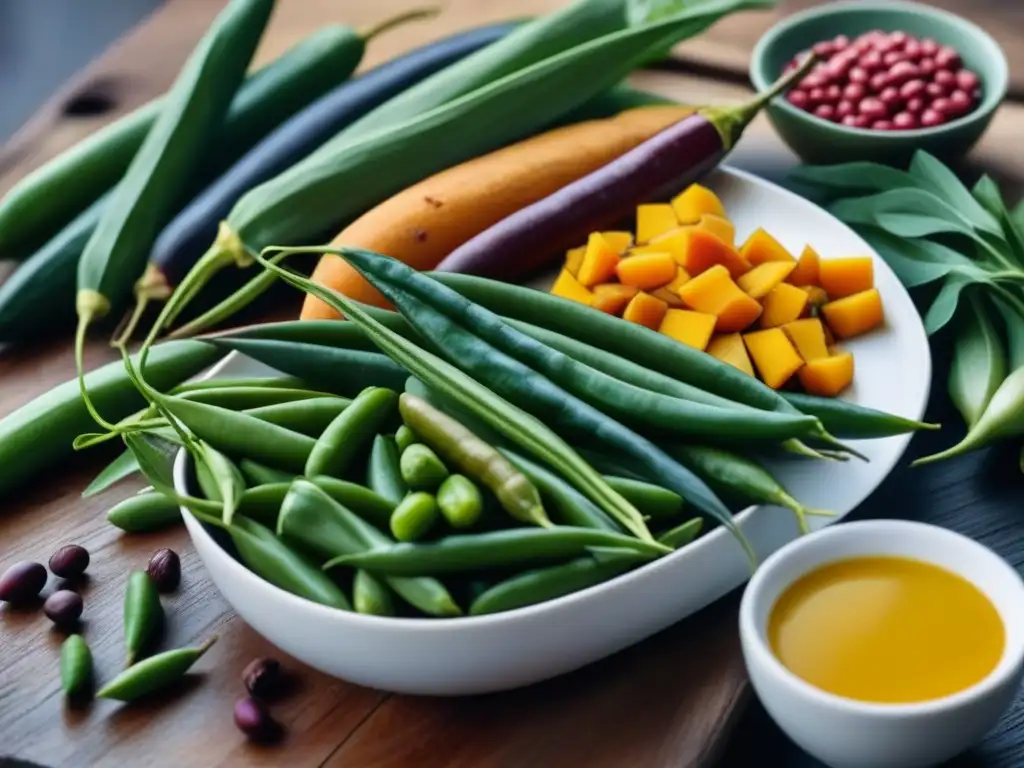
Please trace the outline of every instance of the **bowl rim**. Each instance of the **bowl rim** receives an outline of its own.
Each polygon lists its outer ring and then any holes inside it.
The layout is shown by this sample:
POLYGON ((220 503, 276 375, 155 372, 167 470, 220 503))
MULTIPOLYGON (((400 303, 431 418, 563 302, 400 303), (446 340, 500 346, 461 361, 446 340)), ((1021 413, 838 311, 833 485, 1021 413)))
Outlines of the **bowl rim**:
POLYGON ((896 131, 879 131, 842 125, 825 120, 792 105, 781 95, 773 99, 770 106, 794 117, 809 120, 823 131, 831 131, 838 135, 875 138, 880 141, 896 142, 936 136, 948 131, 990 119, 1005 97, 1009 84, 1009 66, 1004 50, 988 32, 970 20, 946 10, 910 0, 842 0, 813 7, 785 17, 764 33, 755 45, 750 57, 749 76, 758 93, 767 90, 773 82, 764 70, 767 53, 783 34, 812 20, 844 12, 881 13, 896 11, 909 11, 934 18, 953 26, 959 26, 973 35, 995 64, 997 76, 994 80, 983 80, 984 90, 982 101, 975 110, 952 121, 938 126, 896 131))
MULTIPOLYGON (((959 709, 986 698, 1013 679, 1024 663, 1024 632, 1019 633, 1013 645, 1007 632, 1006 646, 998 662, 988 674, 969 687, 941 697, 917 702, 889 703, 858 700, 829 692, 806 681, 787 668, 768 645, 762 625, 755 619, 755 610, 772 574, 803 549, 822 546, 825 541, 858 536, 862 532, 882 532, 896 537, 926 539, 944 539, 954 546, 988 560, 1010 582, 1015 582, 1024 594, 1024 579, 1005 559, 983 544, 955 531, 933 524, 907 520, 880 519, 849 522, 825 528, 790 542, 767 558, 745 587, 740 607, 739 628, 745 653, 755 654, 757 663, 767 669, 775 680, 809 702, 841 714, 895 718, 920 717, 959 709)), ((842 559, 877 554, 865 550, 827 559, 818 564, 795 574, 781 585, 780 594, 797 580, 820 565, 842 559)), ((1007 615, 986 592, 984 585, 977 584, 996 609, 1003 623, 1007 622, 1007 615)), ((937 565, 928 555, 913 555, 914 559, 937 565)), ((969 578, 957 570, 939 565, 964 578, 969 578)))

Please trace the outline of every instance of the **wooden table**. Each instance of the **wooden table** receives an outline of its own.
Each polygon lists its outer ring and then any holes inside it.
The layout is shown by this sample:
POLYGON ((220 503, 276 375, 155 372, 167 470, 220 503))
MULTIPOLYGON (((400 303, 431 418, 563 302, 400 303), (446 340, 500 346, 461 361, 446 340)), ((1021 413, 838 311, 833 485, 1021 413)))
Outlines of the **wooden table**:
MULTIPOLYGON (((297 690, 273 710, 289 731, 280 747, 252 747, 232 727, 230 706, 241 693, 240 671, 253 656, 280 654, 235 617, 207 579, 182 530, 142 537, 121 535, 103 521, 104 510, 139 486, 130 482, 86 501, 78 495, 109 454, 76 456, 10 499, 0 499, 0 569, 23 558, 44 561, 63 542, 83 543, 94 555, 85 595, 85 630, 103 677, 117 672, 122 655, 120 604, 127 572, 143 566, 154 549, 169 545, 181 553, 185 567, 184 588, 164 602, 169 616, 165 648, 195 642, 216 631, 221 639, 197 668, 199 673, 167 699, 129 708, 100 701, 87 710, 65 709, 59 693, 56 662, 62 638, 38 611, 0 610, 0 755, 56 766, 107 766, 322 765, 369 768, 452 766, 694 766, 710 764, 724 754, 723 765, 813 765, 751 707, 738 732, 732 729, 749 697, 735 630, 736 596, 619 655, 557 680, 508 694, 452 700, 390 696, 336 681, 284 658, 298 680, 297 690)), ((103 123, 163 91, 222 0, 169 0, 167 5, 67 87, 0 153, 0 193, 27 171, 103 123), (98 95, 112 102, 112 109, 99 116, 70 116, 67 107, 98 95)), ((1019 566, 1024 563, 1024 520, 1013 502, 1021 484, 1014 448, 975 455, 927 469, 898 469, 858 512, 934 521, 976 537, 1019 566)), ((778 16, 808 3, 782 2, 777 12, 735 16, 677 51, 672 66, 633 76, 635 84, 693 103, 746 96, 745 63, 751 44, 778 16)), ((461 28, 556 7, 560 0, 451 0, 440 19, 393 32, 371 45, 364 65, 371 66, 403 50, 461 28)), ((266 61, 327 20, 367 25, 408 6, 405 0, 338 3, 334 0, 282 0, 258 58, 266 61)), ((0 416, 70 376, 73 370, 66 338, 0 353, 0 416)), ((1016 198, 1024 181, 1024 161, 1016 150, 1024 120, 1021 106, 1007 104, 963 172, 992 171, 1016 198)), ((1024 94, 1024 8, 1009 9, 1000 0, 942 0, 990 29, 1006 47, 1016 74, 1014 93, 1024 94)), ((756 121, 729 162, 779 180, 795 161, 762 118, 756 121)), ((1024 762, 1024 733, 1019 706, 964 765, 1013 766, 1024 762)), ((957 424, 944 392, 945 367, 939 342, 930 418, 957 424)), ((916 456, 950 443, 959 427, 914 440, 910 453, 916 456)), ((88 349, 90 366, 113 357, 99 338, 88 349)))

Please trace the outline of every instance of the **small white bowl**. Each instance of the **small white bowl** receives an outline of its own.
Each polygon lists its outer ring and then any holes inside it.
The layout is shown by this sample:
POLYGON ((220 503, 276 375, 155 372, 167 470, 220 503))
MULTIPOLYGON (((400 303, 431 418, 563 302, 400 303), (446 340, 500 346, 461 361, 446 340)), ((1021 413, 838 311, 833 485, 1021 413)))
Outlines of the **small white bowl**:
POLYGON ((914 768, 942 763, 981 740, 1013 702, 1024 672, 1024 583, 1014 569, 991 550, 964 536, 942 528, 915 522, 884 520, 843 524, 800 538, 777 551, 763 563, 746 588, 739 613, 742 649, 753 687, 771 717, 801 748, 833 768, 914 768), (994 670, 979 683, 954 695, 914 704, 879 704, 862 702, 830 694, 802 680, 783 666, 770 647, 767 634, 768 617, 778 598, 794 581, 823 564, 857 556, 903 556, 936 564, 969 580, 991 600, 1003 620, 1006 632, 1005 652, 994 670))

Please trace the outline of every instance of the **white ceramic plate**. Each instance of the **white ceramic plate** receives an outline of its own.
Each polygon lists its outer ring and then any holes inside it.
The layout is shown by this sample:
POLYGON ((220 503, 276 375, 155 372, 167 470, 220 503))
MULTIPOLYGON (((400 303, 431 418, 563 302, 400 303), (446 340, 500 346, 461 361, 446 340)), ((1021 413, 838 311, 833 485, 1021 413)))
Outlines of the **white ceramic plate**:
MULTIPOLYGON (((720 528, 673 554, 602 585, 542 604, 492 616, 443 620, 378 618, 333 610, 293 596, 256 577, 224 551, 186 510, 185 521, 199 554, 224 597, 253 628, 289 654, 329 674, 372 687, 415 694, 450 695, 489 692, 521 686, 571 671, 637 642, 694 613, 745 582, 751 572, 739 545, 728 532, 720 528)), ((796 254, 809 242, 824 258, 871 254, 886 316, 885 327, 843 345, 856 355, 856 383, 845 396, 858 403, 913 419, 921 418, 930 392, 931 362, 926 336, 911 300, 890 269, 855 233, 817 206, 769 182, 731 168, 721 168, 705 181, 722 198, 741 239, 762 225, 796 254)), ((859 505, 886 477, 907 447, 909 436, 857 442, 870 461, 828 462, 794 459, 777 462, 773 469, 792 494, 809 506, 833 510, 839 519, 859 505)), ((736 517, 762 560, 798 534, 791 513, 780 508, 758 506, 736 517)), ((210 375, 267 375, 266 367, 234 354, 212 371, 210 375)), ((184 489, 187 463, 181 454, 175 468, 176 483, 184 489)), ((816 528, 831 520, 814 518, 816 528)))

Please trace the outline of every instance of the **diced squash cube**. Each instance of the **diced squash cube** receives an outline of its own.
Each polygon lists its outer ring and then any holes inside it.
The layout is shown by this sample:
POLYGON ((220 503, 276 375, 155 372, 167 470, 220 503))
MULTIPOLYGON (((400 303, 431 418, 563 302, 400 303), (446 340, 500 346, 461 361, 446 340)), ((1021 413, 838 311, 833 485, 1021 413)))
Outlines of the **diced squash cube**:
POLYGON ((687 249, 689 242, 689 232, 693 227, 678 227, 654 239, 646 248, 651 249, 657 248, 661 252, 669 252, 680 265, 684 264, 687 249))
POLYGON ((669 308, 666 303, 640 290, 627 305, 623 313, 623 319, 632 322, 657 330, 669 308))
POLYGON ((783 331, 777 327, 745 334, 743 338, 761 380, 772 389, 779 389, 803 366, 804 362, 783 331))
POLYGON ((718 359, 735 367, 751 376, 754 376, 754 370, 741 335, 737 332, 727 334, 718 334, 713 337, 706 348, 707 352, 718 359))
POLYGON ((754 267, 737 279, 737 283, 742 290, 755 299, 761 299, 784 280, 796 267, 796 261, 768 261, 754 267))
POLYGON ((811 246, 807 245, 802 252, 797 264, 797 268, 790 274, 788 282, 795 286, 814 285, 818 284, 819 265, 820 258, 815 250, 811 246))
POLYGON ((590 304, 593 298, 592 292, 578 282, 576 278, 566 269, 563 268, 553 285, 550 292, 555 295, 585 304, 590 304))
POLYGON ((616 273, 621 283, 637 287, 644 290, 648 290, 664 286, 673 280, 676 275, 677 264, 669 253, 647 253, 625 257, 617 264, 616 273))
POLYGON ((636 220, 636 242, 643 244, 678 227, 679 223, 671 204, 660 203, 662 204, 642 204, 637 207, 636 220))
POLYGON ((697 349, 704 350, 707 346, 715 326, 717 319, 714 315, 680 309, 669 309, 659 327, 659 332, 697 349))
POLYGON ((621 255, 625 253, 634 243, 633 233, 626 231, 608 231, 600 233, 607 243, 621 255))
POLYGON ((735 278, 750 270, 750 265, 735 248, 708 231, 698 228, 693 228, 689 231, 685 255, 682 265, 692 275, 698 275, 713 266, 722 265, 728 270, 731 277, 735 278))
POLYGON ((682 267, 677 265, 675 277, 670 282, 664 286, 665 289, 674 293, 677 295, 681 286, 688 282, 691 278, 688 272, 682 267))
POLYGON ((676 292, 670 290, 666 285, 648 292, 653 296, 665 302, 671 308, 684 308, 685 304, 676 292))
POLYGON ((764 310, 761 316, 761 327, 766 328, 775 328, 796 320, 800 318, 809 300, 808 294, 799 288, 786 283, 780 283, 763 298, 763 306, 764 310))
POLYGON ((827 324, 836 337, 843 339, 850 338, 864 333, 880 325, 884 318, 880 295, 877 289, 874 288, 831 302, 822 307, 822 313, 827 324))
POLYGON ((852 383, 854 376, 854 359, 852 353, 844 352, 834 356, 826 357, 807 362, 798 374, 799 381, 807 393, 825 397, 836 397, 852 383))
POLYGON ((638 288, 617 283, 607 283, 593 287, 593 297, 590 303, 592 307, 613 315, 620 315, 628 303, 638 292, 638 288))
POLYGON ((582 262, 576 277, 581 285, 588 288, 603 283, 609 282, 615 274, 615 270, 620 260, 620 251, 613 246, 602 233, 590 233, 582 262))
POLYGON ((696 311, 714 315, 718 318, 715 330, 723 333, 739 331, 746 328, 758 318, 762 311, 761 305, 742 291, 730 277, 727 269, 721 265, 716 265, 690 280, 680 287, 678 293, 688 307, 696 311))
POLYGON ((783 325, 782 329, 793 344, 804 361, 809 362, 816 359, 829 356, 824 326, 818 318, 809 318, 792 321, 783 325))
POLYGON ((799 286, 808 294, 809 300, 809 308, 819 309, 830 300, 827 294, 821 287, 812 285, 799 286))
POLYGON ((714 234, 729 245, 734 245, 735 241, 735 229, 732 223, 728 219, 712 214, 704 214, 695 226, 706 230, 714 234))
POLYGON ((586 250, 586 245, 580 247, 571 249, 567 251, 564 267, 571 275, 576 276, 582 264, 584 255, 586 250))
POLYGON ((691 184, 688 188, 672 199, 671 204, 679 221, 684 224, 691 223, 697 223, 704 214, 711 214, 724 218, 728 218, 725 209, 718 197, 710 190, 699 184, 691 184))
POLYGON ((770 262, 797 262, 794 258, 775 238, 762 228, 758 228, 749 236, 740 249, 741 255, 754 266, 770 262))
POLYGON ((817 284, 833 299, 838 299, 874 288, 873 269, 873 261, 869 256, 820 260, 817 284))

